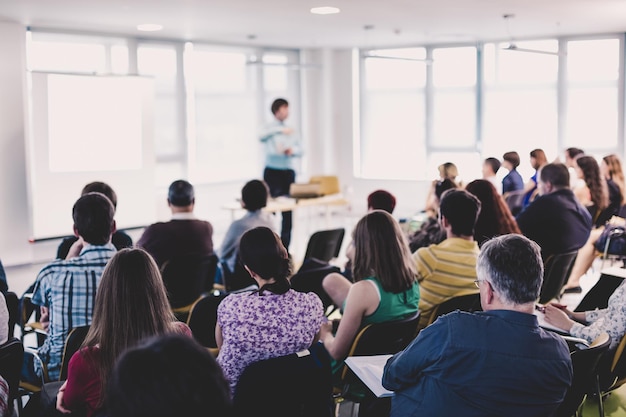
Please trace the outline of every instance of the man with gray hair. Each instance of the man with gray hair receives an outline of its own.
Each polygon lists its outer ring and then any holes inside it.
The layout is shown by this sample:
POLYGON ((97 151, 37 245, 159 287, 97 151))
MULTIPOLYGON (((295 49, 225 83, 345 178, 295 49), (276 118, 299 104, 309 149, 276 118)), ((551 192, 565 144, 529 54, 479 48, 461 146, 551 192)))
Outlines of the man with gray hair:
POLYGON ((457 311, 441 317, 419 333, 418 337, 403 351, 393 356, 386 364, 382 382, 384 387, 395 392, 392 402, 391 417, 427 416, 550 416, 562 401, 571 382, 572 368, 568 347, 560 336, 545 331, 539 327, 533 312, 542 282, 543 266, 539 245, 520 235, 505 235, 493 239, 485 243, 478 258, 476 284, 479 289, 483 312, 473 314, 457 311))

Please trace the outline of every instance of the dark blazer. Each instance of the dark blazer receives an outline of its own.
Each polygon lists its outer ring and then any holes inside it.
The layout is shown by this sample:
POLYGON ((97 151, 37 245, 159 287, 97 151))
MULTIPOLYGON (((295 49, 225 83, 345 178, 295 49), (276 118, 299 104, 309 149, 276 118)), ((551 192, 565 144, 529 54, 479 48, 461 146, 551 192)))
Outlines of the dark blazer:
POLYGON ((537 197, 528 207, 517 216, 517 223, 521 231, 525 236, 539 244, 542 249, 542 255, 545 260, 548 256, 577 250, 585 244, 589 236, 592 225, 592 220, 588 210, 579 203, 570 189, 563 189, 537 197))

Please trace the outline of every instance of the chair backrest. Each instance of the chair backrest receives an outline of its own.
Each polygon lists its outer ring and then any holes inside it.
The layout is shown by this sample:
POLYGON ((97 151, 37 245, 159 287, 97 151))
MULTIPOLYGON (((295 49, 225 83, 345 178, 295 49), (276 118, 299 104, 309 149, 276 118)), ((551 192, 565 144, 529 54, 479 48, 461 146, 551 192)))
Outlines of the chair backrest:
POLYGON ((330 357, 321 343, 316 343, 308 350, 309 354, 299 353, 261 361, 249 365, 240 376, 233 398, 234 417, 264 416, 281 417, 329 417, 334 415, 332 396, 332 379, 330 357))
POLYGON ((227 292, 234 292, 248 287, 252 285, 257 285, 256 281, 253 279, 244 267, 237 255, 237 258, 234 271, 231 271, 226 263, 222 263, 223 280, 224 286, 227 292))
POLYGON ((518 190, 516 191, 512 191, 507 193, 503 196, 505 202, 509 208, 512 214, 515 215, 519 213, 523 207, 523 203, 526 192, 525 190, 518 190))
POLYGON ((6 343, 0 346, 0 375, 7 381, 9 388, 9 399, 12 400, 18 397, 20 375, 23 361, 24 349, 22 342, 16 338, 10 338, 6 343))
POLYGON ((8 292, 4 295, 9 315, 9 337, 12 337, 14 334, 15 326, 18 322, 20 313, 19 310, 19 298, 14 292, 8 292))
POLYGON ((313 259, 311 260, 306 260, 301 269, 294 275, 290 278, 291 286, 295 291, 302 292, 314 292, 322 300, 324 312, 333 302, 329 295, 324 290, 322 286, 323 279, 330 273, 338 273, 341 271, 338 267, 323 263, 318 262, 313 259), (309 268, 304 267, 309 265, 313 265, 309 268))
POLYGON ((212 294, 208 294, 197 301, 192 307, 186 324, 189 326, 196 341, 207 348, 217 348, 215 337, 215 329, 217 321, 217 309, 219 304, 227 295, 223 294, 216 295, 212 294))
POLYGON ((430 317, 428 325, 432 323, 440 316, 457 310, 469 312, 483 311, 482 309, 479 292, 474 294, 464 295, 452 298, 440 304, 434 308, 430 317))
POLYGON ((218 259, 216 255, 186 255, 173 258, 164 263, 161 268, 162 278, 167 291, 170 304, 173 309, 183 307, 192 303, 204 293, 210 291, 213 285, 218 259))
POLYGON ((586 294, 575 309, 574 312, 581 312, 595 310, 596 308, 603 309, 608 307, 608 299, 620 285, 624 282, 624 278, 612 275, 602 273, 598 281, 586 294))
POLYGON ((570 417, 574 415, 584 400, 586 395, 595 392, 597 388, 594 384, 597 384, 598 367, 602 357, 609 347, 611 342, 611 337, 606 333, 602 333, 592 344, 589 348, 577 350, 571 353, 571 357, 573 369, 573 376, 572 383, 567 392, 566 396, 554 415, 556 417, 570 417))
POLYGON ((88 333, 90 326, 82 326, 71 329, 67 337, 65 343, 62 357, 61 370, 59 376, 59 381, 65 380, 67 379, 68 367, 70 359, 81 347, 88 333))
POLYGON ((603 360, 603 365, 600 369, 600 374, 601 388, 605 391, 613 390, 618 388, 626 383, 626 334, 621 340, 614 352, 609 352, 606 356, 606 360, 603 360))
POLYGON ((338 256, 345 233, 345 229, 341 228, 339 229, 335 229, 315 232, 310 238, 307 247, 304 259, 315 258, 325 262, 327 262, 338 256))
POLYGON ((560 254, 550 255, 544 260, 544 277, 540 293, 539 303, 543 304, 560 295, 562 288, 566 283, 572 268, 578 252, 575 251, 560 254))

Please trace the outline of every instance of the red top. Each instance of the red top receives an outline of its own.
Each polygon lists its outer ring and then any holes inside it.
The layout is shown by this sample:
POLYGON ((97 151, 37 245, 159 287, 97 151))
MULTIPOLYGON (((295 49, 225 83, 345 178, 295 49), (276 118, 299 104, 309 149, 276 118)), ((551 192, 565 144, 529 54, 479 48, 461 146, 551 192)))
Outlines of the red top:
MULTIPOLYGON (((98 410, 98 405, 100 401, 101 383, 99 372, 97 368, 97 361, 99 358, 99 347, 90 347, 88 348, 83 348, 71 357, 68 366, 68 375, 67 384, 64 392, 63 401, 64 408, 74 411, 84 411, 87 417, 92 417, 94 413, 98 410)), ((175 322, 175 333, 192 337, 191 331, 187 325, 181 322, 175 322)))

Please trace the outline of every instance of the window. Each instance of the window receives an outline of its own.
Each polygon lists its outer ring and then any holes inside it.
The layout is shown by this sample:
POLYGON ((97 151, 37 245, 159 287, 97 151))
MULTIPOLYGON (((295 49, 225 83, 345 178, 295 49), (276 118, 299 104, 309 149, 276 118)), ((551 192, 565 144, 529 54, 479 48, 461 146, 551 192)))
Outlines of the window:
POLYGON ((369 51, 364 60, 363 66, 362 125, 362 138, 360 160, 361 176, 368 178, 395 179, 416 179, 425 176, 425 104, 426 62, 417 61, 426 59, 426 51, 422 48, 409 48, 405 49, 369 51))

